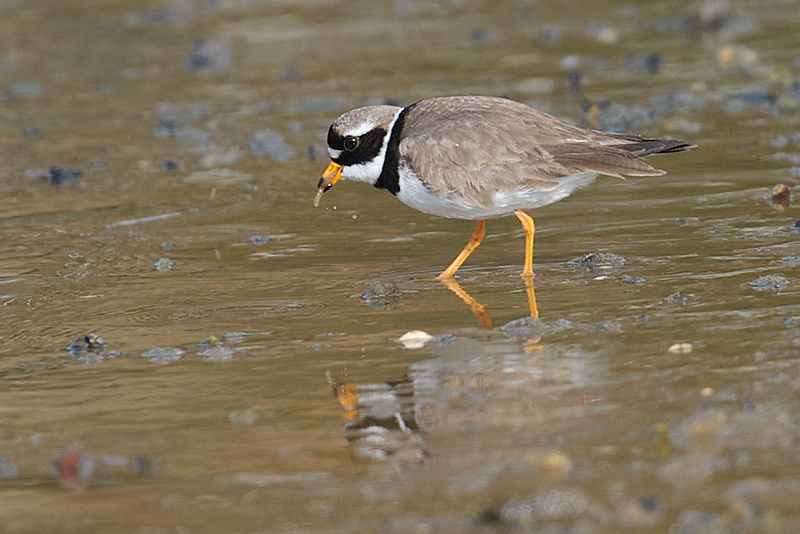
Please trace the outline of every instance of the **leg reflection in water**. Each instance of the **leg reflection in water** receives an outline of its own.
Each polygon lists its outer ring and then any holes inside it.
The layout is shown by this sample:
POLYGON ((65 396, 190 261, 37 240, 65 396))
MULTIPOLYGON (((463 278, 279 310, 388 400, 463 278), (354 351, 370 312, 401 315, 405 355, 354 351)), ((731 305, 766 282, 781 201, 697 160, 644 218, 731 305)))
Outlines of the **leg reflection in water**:
MULTIPOLYGON (((468 293, 453 279, 443 279, 441 283, 467 304, 475 315, 480 325, 488 330, 492 330, 491 318, 484 306, 468 293)), ((529 306, 530 317, 537 319, 539 318, 539 313, 535 293, 533 277, 529 275, 523 275, 523 281, 525 288, 529 306)), ((540 341, 542 337, 537 337, 534 339, 530 339, 525 342, 524 349, 526 353, 541 349, 540 341)))

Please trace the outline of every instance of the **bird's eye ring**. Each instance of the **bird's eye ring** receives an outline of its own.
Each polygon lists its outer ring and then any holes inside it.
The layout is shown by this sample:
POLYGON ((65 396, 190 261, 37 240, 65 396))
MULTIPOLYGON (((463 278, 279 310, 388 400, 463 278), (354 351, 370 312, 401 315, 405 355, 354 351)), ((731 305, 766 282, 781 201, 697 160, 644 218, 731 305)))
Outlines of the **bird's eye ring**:
POLYGON ((348 136, 344 140, 344 149, 350 152, 354 151, 359 145, 360 137, 348 136))

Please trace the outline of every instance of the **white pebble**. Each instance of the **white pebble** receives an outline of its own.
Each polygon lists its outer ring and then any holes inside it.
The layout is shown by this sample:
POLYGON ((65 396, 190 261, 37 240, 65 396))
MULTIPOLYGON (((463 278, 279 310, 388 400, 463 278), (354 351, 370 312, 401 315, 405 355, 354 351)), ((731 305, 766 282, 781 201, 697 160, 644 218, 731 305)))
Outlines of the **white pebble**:
POLYGON ((398 340, 406 349, 417 349, 423 347, 427 342, 431 341, 434 337, 426 332, 419 330, 412 330, 402 335, 398 340))

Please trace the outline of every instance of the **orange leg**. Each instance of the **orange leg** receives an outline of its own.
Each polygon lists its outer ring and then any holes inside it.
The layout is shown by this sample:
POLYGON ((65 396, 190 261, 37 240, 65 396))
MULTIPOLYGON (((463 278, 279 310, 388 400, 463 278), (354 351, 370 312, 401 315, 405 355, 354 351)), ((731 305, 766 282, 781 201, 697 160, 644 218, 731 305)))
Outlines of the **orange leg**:
MULTIPOLYGON (((474 250, 479 246, 485 235, 485 220, 478 220, 475 230, 470 241, 453 262, 449 265, 447 269, 437 276, 437 280, 441 280, 452 279, 457 270, 474 250)), ((533 223, 531 219, 531 227, 533 223)))
POLYGON ((524 276, 523 279, 526 290, 529 306, 530 316, 532 317, 539 318, 539 313, 538 308, 536 300, 533 278, 529 276, 524 276))
POLYGON ((525 257, 522 275, 524 277, 533 277, 533 252, 535 225, 532 218, 521 210, 515 210, 514 215, 519 219, 526 234, 525 253, 525 257))

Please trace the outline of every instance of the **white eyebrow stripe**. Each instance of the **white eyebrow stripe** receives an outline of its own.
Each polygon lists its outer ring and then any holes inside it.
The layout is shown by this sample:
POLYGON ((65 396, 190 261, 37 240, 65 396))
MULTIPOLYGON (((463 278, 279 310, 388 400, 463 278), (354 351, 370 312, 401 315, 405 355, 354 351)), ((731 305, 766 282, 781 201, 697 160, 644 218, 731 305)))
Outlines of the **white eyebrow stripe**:
POLYGON ((345 136, 352 136, 357 137, 365 134, 376 128, 377 124, 372 121, 368 121, 359 125, 358 127, 346 132, 345 131, 345 136))

